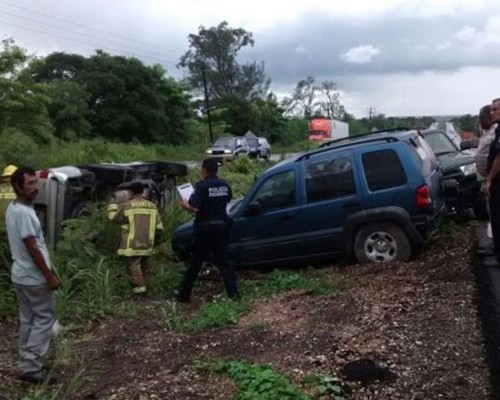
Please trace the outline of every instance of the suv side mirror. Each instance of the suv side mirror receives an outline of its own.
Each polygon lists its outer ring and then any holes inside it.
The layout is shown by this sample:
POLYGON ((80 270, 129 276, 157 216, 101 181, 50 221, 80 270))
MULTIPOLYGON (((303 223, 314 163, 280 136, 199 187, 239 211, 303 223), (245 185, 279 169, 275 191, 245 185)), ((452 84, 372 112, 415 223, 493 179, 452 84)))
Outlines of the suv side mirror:
POLYGON ((248 204, 243 213, 246 216, 254 216, 259 214, 262 212, 262 208, 261 204, 257 201, 253 201, 248 204))

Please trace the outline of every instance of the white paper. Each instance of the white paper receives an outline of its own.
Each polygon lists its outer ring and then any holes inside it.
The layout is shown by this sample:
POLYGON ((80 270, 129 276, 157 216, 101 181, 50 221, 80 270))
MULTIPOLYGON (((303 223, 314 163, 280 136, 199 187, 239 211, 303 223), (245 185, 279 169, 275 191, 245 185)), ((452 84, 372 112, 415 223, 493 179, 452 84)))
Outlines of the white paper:
POLYGON ((176 187, 180 196, 183 200, 188 201, 190 197, 194 191, 194 189, 190 182, 176 187))

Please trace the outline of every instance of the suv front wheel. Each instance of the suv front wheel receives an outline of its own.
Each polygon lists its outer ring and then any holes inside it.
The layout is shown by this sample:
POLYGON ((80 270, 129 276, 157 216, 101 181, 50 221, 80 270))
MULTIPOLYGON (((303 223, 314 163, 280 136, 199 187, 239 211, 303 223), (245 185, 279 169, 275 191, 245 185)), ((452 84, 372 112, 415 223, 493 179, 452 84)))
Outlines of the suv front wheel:
POLYGON ((408 237, 400 227, 393 223, 387 223, 382 222, 378 223, 372 223, 362 226, 357 233, 354 242, 354 253, 359 263, 377 262, 406 261, 411 257, 411 246, 408 237))

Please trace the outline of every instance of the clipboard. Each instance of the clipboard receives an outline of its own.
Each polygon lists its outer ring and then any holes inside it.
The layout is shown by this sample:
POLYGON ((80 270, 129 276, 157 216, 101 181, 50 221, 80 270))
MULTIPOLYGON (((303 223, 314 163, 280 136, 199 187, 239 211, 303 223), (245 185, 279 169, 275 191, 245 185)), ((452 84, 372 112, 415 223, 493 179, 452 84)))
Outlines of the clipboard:
POLYGON ((177 185, 177 190, 182 200, 187 201, 189 201, 190 196, 191 196, 194 191, 194 189, 190 182, 182 185, 178 186, 177 185))

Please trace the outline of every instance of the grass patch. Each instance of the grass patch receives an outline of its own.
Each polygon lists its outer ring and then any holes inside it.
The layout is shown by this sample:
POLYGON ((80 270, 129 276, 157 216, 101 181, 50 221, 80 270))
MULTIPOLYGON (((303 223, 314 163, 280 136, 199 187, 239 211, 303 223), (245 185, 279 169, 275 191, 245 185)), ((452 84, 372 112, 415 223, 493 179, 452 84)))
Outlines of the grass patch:
POLYGON ((441 224, 439 229, 438 236, 445 237, 450 237, 452 238, 461 236, 467 233, 470 227, 470 218, 463 216, 453 216, 446 220, 441 224))
POLYGON ((310 294, 321 295, 331 293, 333 289, 329 282, 324 278, 312 278, 299 273, 285 270, 274 270, 260 279, 240 281, 240 291, 242 297, 240 301, 235 301, 225 298, 217 299, 203 304, 198 312, 184 321, 178 314, 178 310, 171 307, 162 311, 164 320, 166 321, 169 328, 180 331, 197 331, 209 328, 215 328, 235 324, 237 323, 241 315, 250 311, 252 300, 264 297, 267 297, 293 290, 303 290, 310 294))
POLYGON ((227 376, 234 381, 239 391, 236 400, 283 400, 287 399, 300 400, 307 400, 311 398, 298 388, 287 375, 278 373, 274 368, 268 365, 258 364, 253 364, 237 361, 215 361, 211 362, 197 362, 196 367, 200 369, 221 374, 227 376))
POLYGON ((252 298, 267 297, 280 294, 292 290, 302 290, 315 295, 324 295, 332 292, 332 286, 324 277, 318 278, 313 278, 300 273, 287 270, 278 270, 276 269, 266 275, 264 279, 243 281, 241 284, 243 294, 248 297, 252 298))
POLYGON ((324 374, 314 374, 306 376, 301 382, 295 383, 288 374, 281 373, 271 366, 264 364, 256 364, 239 361, 220 360, 214 361, 198 361, 194 363, 198 369, 227 376, 234 381, 238 389, 236 400, 330 400, 344 400, 346 396, 344 386, 338 377, 324 374))
POLYGON ((240 315, 250 310, 250 306, 249 302, 244 300, 237 301, 226 298, 203 304, 196 316, 180 324, 180 329, 183 331, 193 332, 209 328, 215 328, 235 324, 238 322, 240 315))

